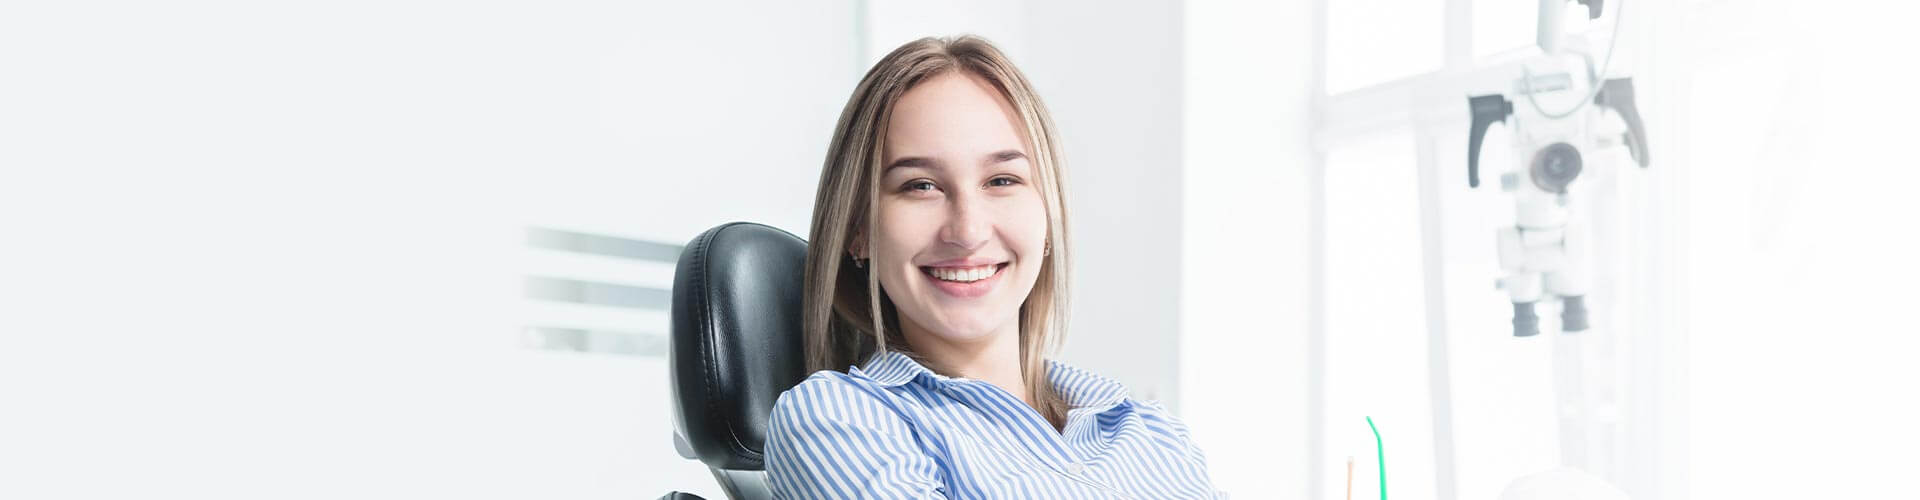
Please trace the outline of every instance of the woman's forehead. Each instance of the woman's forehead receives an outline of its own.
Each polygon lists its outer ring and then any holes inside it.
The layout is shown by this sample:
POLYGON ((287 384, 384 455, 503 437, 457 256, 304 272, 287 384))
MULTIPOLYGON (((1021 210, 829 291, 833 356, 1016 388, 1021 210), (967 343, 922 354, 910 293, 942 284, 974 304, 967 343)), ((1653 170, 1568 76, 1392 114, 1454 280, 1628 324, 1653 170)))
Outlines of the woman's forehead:
POLYGON ((1010 149, 1026 157, 1024 133, 1018 113, 989 81, 966 72, 955 71, 930 78, 902 95, 891 112, 883 148, 883 165, 891 165, 898 159, 911 157, 939 159, 944 163, 973 163, 1010 149))

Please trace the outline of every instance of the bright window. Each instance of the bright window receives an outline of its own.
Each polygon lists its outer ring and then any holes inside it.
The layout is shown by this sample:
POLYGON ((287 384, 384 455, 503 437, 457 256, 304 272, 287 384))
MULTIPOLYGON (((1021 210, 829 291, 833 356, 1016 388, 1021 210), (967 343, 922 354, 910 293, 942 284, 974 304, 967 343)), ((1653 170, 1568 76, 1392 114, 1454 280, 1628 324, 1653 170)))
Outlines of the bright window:
POLYGON ((1442 65, 1441 21, 1444 2, 1425 0, 1337 0, 1327 2, 1327 53, 1340 55, 1326 59, 1326 86, 1329 92, 1344 92, 1439 69, 1442 65))
MULTIPOLYGON (((1325 368, 1322 418, 1326 439, 1321 464, 1344 464, 1348 456, 1354 459, 1354 495, 1359 498, 1378 497, 1375 439, 1366 419, 1369 415, 1380 430, 1386 453, 1388 491, 1423 496, 1434 490, 1433 425, 1429 397, 1428 330, 1425 324, 1416 150, 1412 136, 1404 130, 1355 139, 1334 149, 1327 154, 1323 188, 1325 195, 1325 368)), ((1323 469, 1322 484, 1343 484, 1347 477, 1345 467, 1323 469)))
POLYGON ((1472 40, 1475 58, 1479 59, 1532 46, 1535 42, 1535 28, 1539 0, 1478 0, 1473 2, 1473 27, 1472 40))
MULTIPOLYGON (((1502 125, 1494 127, 1482 147, 1480 189, 1466 186, 1467 96, 1509 91, 1520 74, 1510 61, 1533 55, 1538 1, 1490 0, 1396 4, 1356 0, 1322 0, 1326 15, 1325 88, 1316 140, 1322 154, 1320 224, 1324 231, 1320 280, 1321 410, 1316 495, 1339 498, 1346 486, 1346 456, 1355 456, 1354 497, 1376 496, 1371 438, 1362 415, 1373 415, 1385 441, 1389 493, 1402 498, 1496 498, 1514 479, 1563 466, 1577 468, 1639 495, 1663 492, 1652 423, 1671 409, 1654 406, 1658 386, 1638 374, 1650 373, 1648 331, 1647 301, 1662 297, 1622 293, 1666 284, 1646 277, 1660 267, 1627 248, 1658 247, 1648 236, 1671 223, 1636 212, 1592 210, 1596 230, 1605 230, 1612 250, 1594 263, 1593 330, 1571 335, 1558 332, 1558 303, 1542 303, 1541 336, 1514 338, 1510 297, 1494 285, 1503 274, 1497 263, 1495 229, 1514 224, 1513 199, 1500 189, 1500 177, 1519 157, 1502 125)), ((1584 7, 1569 3, 1569 34, 1611 27, 1618 2, 1607 2, 1607 15, 1586 24, 1584 7)), ((1659 78, 1637 73, 1643 112, 1659 78)), ((1639 169, 1595 166, 1617 170, 1614 182, 1632 184, 1639 169)), ((1652 2, 1628 8, 1630 19, 1656 15, 1652 2)), ((1643 196, 1629 185, 1606 196, 1643 196)), ((1660 114, 1648 126, 1667 126, 1660 114)))

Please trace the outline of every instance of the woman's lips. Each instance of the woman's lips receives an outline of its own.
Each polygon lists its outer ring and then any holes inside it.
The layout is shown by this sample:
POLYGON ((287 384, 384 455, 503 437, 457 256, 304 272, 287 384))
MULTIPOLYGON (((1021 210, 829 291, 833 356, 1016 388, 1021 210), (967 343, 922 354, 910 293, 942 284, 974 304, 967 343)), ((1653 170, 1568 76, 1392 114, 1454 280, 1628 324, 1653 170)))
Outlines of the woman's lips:
POLYGON ((1001 263, 996 266, 992 274, 985 278, 971 282, 958 282, 943 280, 936 277, 926 268, 922 268, 922 275, 933 284, 936 289, 949 295, 961 298, 975 298, 985 295, 996 286, 1008 263, 1001 263))

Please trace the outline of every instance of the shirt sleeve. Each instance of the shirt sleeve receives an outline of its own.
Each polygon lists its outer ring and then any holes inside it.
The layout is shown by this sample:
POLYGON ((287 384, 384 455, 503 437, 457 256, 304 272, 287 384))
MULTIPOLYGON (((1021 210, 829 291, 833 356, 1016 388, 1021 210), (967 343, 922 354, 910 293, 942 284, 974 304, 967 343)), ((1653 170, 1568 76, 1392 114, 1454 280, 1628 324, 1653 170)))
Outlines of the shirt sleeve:
POLYGON ((911 428, 875 394, 831 373, 816 374, 779 397, 770 416, 769 432, 765 446, 765 466, 775 499, 945 499, 941 472, 933 458, 923 451, 911 428))

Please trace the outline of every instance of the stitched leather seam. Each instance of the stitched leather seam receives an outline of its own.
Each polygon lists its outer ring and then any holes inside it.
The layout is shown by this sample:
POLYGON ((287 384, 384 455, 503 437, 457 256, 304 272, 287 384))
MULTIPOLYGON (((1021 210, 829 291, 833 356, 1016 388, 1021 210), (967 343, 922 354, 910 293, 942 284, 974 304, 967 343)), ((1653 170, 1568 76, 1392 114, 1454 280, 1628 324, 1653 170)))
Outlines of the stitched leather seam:
POLYGON ((716 341, 713 334, 720 329, 713 324, 714 319, 711 315, 712 295, 704 280, 707 275, 709 261, 707 253, 723 231, 744 223, 734 222, 722 226, 714 230, 712 235, 703 244, 696 255, 696 265, 703 280, 700 290, 707 290, 708 294, 701 303, 703 308, 701 316, 706 327, 701 335, 702 353, 706 360, 702 367, 708 397, 706 403, 709 417, 717 419, 724 423, 730 439, 728 445, 736 456, 756 461, 762 461, 762 454, 754 451, 746 447, 738 431, 737 422, 722 417, 717 407, 719 397, 727 397, 720 394, 720 384, 713 370, 718 361, 715 345, 716 341))

